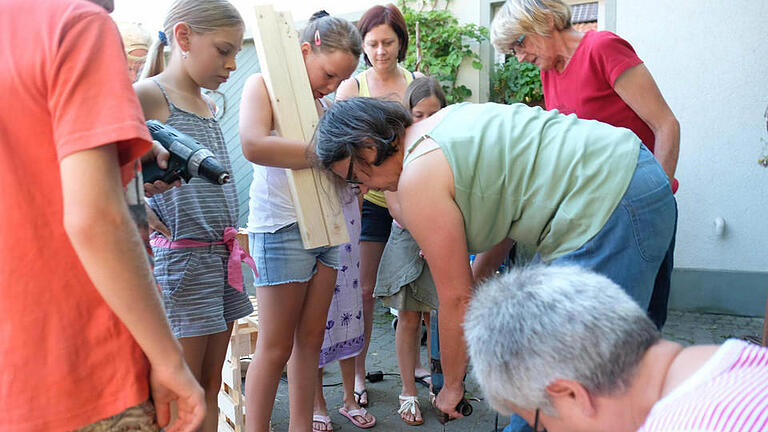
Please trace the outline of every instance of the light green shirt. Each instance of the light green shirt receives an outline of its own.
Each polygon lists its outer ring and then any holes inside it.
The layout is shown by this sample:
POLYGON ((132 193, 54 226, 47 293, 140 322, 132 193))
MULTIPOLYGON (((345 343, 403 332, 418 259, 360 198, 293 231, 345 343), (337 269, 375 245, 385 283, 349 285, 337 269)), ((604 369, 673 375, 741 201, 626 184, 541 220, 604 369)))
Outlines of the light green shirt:
POLYGON ((504 105, 490 104, 462 104, 454 106, 427 135, 439 145, 453 172, 456 202, 463 216, 469 253, 479 253, 487 250, 507 237, 516 240, 524 255, 531 256, 537 251, 546 262, 578 249, 601 229, 622 198, 634 173, 641 142, 631 131, 591 120, 577 119, 575 115, 565 115, 519 104, 504 105))

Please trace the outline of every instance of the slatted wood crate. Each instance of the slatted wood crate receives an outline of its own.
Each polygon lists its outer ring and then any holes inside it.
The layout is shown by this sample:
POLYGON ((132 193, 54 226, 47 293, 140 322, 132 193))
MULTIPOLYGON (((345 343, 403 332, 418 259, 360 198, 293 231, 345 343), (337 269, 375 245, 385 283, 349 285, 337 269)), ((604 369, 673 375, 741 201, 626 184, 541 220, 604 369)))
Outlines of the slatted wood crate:
POLYGON ((258 334, 258 309, 255 296, 250 298, 255 310, 252 314, 235 322, 222 371, 222 386, 218 396, 219 413, 219 432, 245 432, 245 399, 242 386, 245 370, 242 366, 242 362, 248 362, 254 350, 258 334))

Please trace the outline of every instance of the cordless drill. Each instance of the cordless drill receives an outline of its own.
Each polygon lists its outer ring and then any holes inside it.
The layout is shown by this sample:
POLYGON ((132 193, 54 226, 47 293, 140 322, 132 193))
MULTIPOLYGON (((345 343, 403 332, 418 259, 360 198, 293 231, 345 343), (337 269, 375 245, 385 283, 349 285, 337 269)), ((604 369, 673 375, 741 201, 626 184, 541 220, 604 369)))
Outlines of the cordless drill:
MULTIPOLYGON (((430 324, 431 340, 430 346, 431 356, 430 362, 432 391, 435 395, 435 400, 443 386, 444 382, 441 361, 438 325, 438 311, 432 311, 431 314, 430 324)), ((465 417, 471 415, 473 411, 472 405, 463 397, 456 406, 456 411, 460 413, 465 417)), ((438 419, 443 425, 452 419, 446 414, 435 407, 436 412, 438 419)))
POLYGON ((218 161, 210 150, 199 144, 196 140, 168 125, 155 120, 150 120, 146 122, 153 140, 158 141, 170 154, 167 168, 163 170, 157 164, 155 160, 143 164, 142 172, 145 183, 152 183, 158 179, 166 183, 172 183, 181 177, 187 184, 192 177, 198 177, 216 185, 222 185, 228 182, 230 178, 230 174, 218 161))

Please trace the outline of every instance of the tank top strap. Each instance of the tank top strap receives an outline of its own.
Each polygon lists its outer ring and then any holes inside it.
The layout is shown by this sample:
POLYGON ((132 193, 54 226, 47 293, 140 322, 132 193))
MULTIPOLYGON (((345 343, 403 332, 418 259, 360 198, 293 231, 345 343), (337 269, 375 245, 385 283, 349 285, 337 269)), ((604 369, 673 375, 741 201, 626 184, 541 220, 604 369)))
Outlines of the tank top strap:
POLYGON ((216 116, 216 112, 215 105, 212 104, 212 97, 211 99, 209 95, 208 98, 203 98, 211 113, 213 118, 217 117, 216 116), (209 102, 209 100, 210 98, 211 102, 209 102))
POLYGON ((357 75, 356 79, 358 82, 358 96, 363 97, 371 97, 367 82, 366 74, 366 70, 357 75))
POLYGON ((165 90, 159 82, 153 77, 154 78, 150 78, 152 82, 153 82, 157 85, 161 92, 169 108, 169 111, 172 111, 175 107, 173 103, 171 101, 165 90))
POLYGON ((398 66, 402 72, 407 85, 409 85, 415 78, 415 73, 411 71, 409 71, 401 66, 398 66))
POLYGON ((415 150, 426 138, 433 139, 427 134, 420 137, 409 146, 407 148, 405 151, 405 155, 403 163, 403 167, 404 167, 411 162, 416 159, 424 155, 432 152, 440 148, 438 144, 433 140, 431 144, 423 147, 421 152, 416 153, 415 150))

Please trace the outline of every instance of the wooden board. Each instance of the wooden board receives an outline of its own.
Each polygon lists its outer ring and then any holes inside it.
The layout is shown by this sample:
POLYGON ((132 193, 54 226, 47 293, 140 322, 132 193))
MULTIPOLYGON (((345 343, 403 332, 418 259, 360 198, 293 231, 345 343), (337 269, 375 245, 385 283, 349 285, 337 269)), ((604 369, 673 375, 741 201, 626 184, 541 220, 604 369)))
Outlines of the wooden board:
MULTIPOLYGON (((286 12, 275 12, 271 5, 255 6, 256 19, 253 33, 260 66, 271 101, 276 129, 281 136, 306 142, 310 141, 318 122, 317 108, 313 97, 298 39, 290 14, 286 12)), ((314 169, 288 170, 288 176, 304 247, 308 249, 318 247, 339 245, 348 242, 349 238, 339 196, 327 174, 314 169)))

